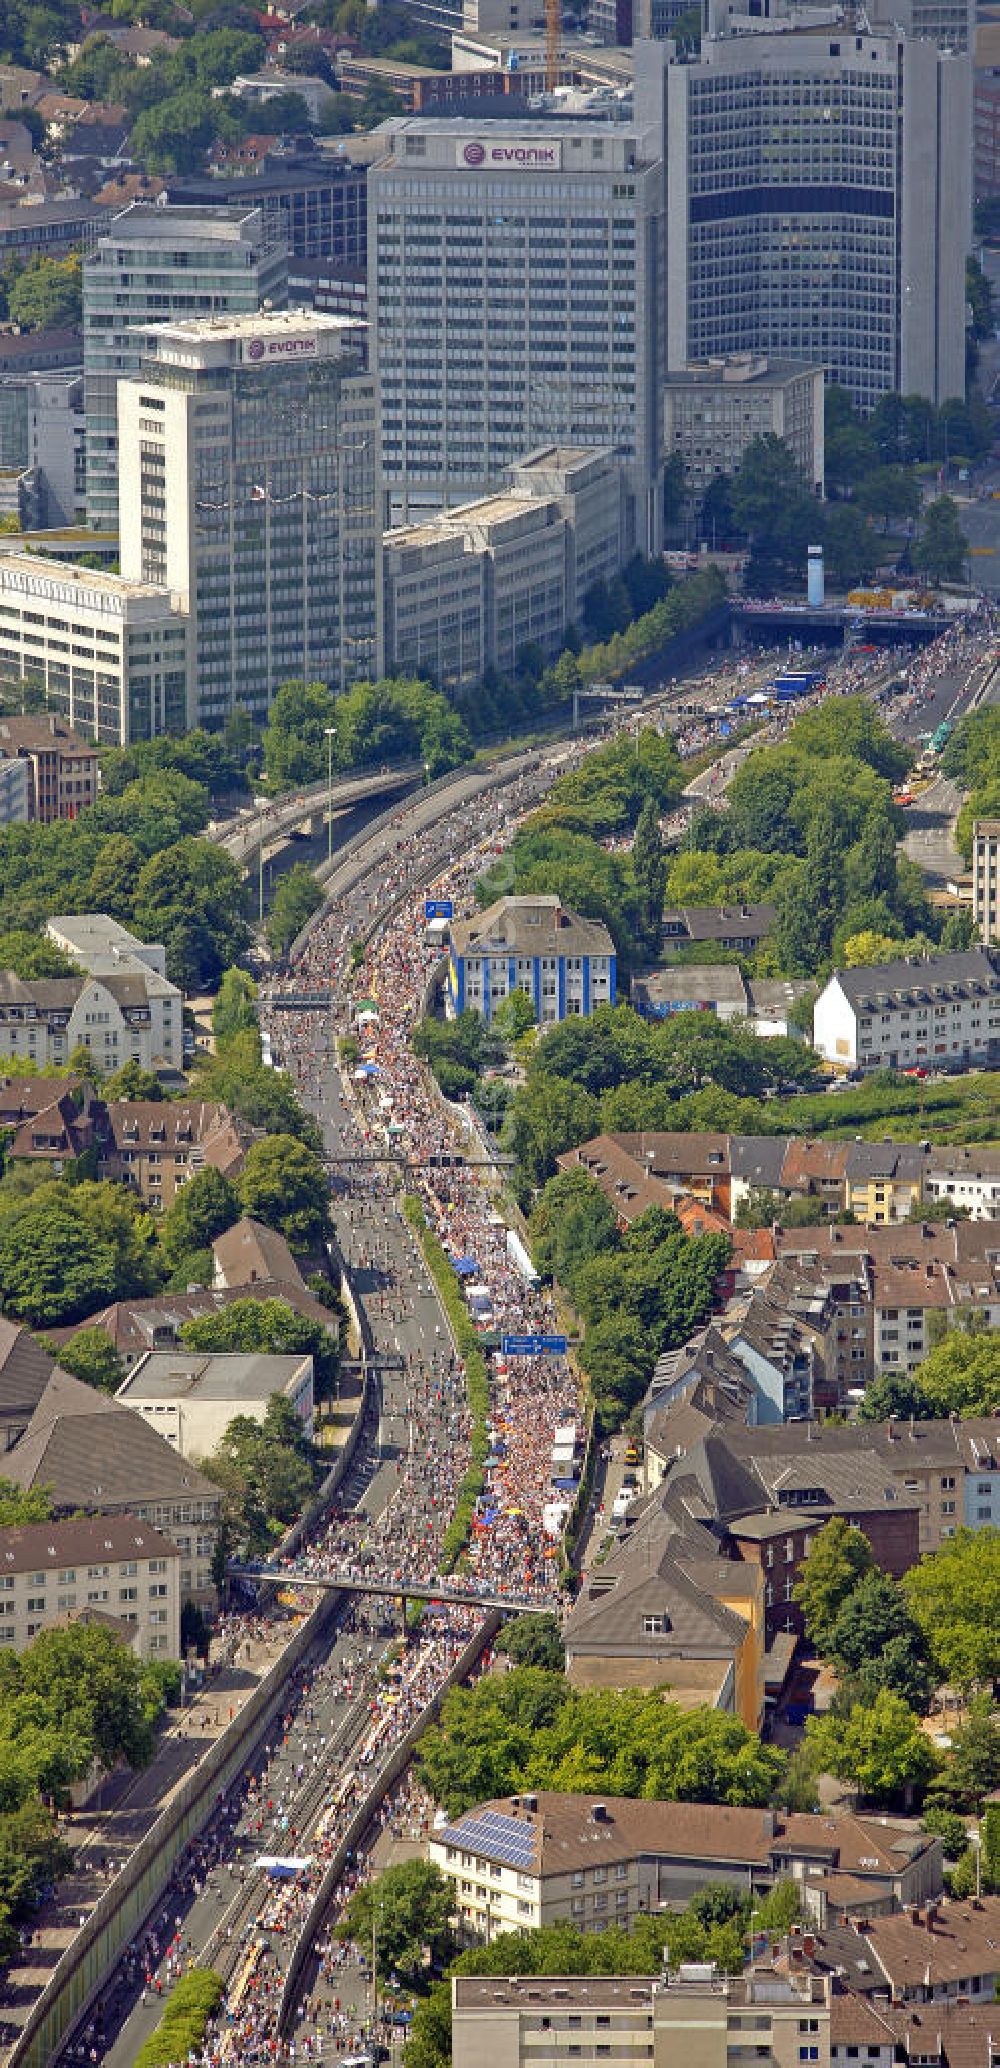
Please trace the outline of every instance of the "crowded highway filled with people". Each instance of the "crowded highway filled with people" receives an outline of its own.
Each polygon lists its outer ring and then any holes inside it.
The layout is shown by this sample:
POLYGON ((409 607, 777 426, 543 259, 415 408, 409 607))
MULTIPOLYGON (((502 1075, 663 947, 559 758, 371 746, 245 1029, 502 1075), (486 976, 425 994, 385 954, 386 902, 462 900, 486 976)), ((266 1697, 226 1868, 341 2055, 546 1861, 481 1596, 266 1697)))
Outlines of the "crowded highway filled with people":
MULTIPOLYGON (((487 1453, 460 1576, 466 1590, 544 1606, 556 1602, 560 1534, 582 1460, 586 1415, 550 1290, 540 1284, 502 1209, 503 1164, 493 1142, 444 1099, 410 1044, 442 959, 441 937, 427 928, 427 899, 470 910, 477 878, 501 856, 521 819, 600 737, 528 751, 504 764, 502 779, 438 800, 418 792, 381 825, 366 867, 346 866, 288 971, 262 988, 261 1023, 275 1067, 287 1069, 321 1129, 330 1172, 334 1243, 364 1322, 373 1422, 336 1504, 299 1554, 276 1567, 285 1603, 300 1581, 385 1581, 386 1595, 341 1597, 336 1623, 290 1680, 286 1711, 178 1862, 172 1883, 64 2059, 126 2067, 156 2022, 161 1995, 192 1965, 217 1967, 227 1988, 204 2055, 208 2062, 341 2058, 363 2033, 345 1999, 343 1959, 322 1931, 356 1885, 374 1836, 403 1811, 411 1784, 384 1771, 478 1635, 488 1657, 479 1608, 433 1607, 401 1638, 399 1605, 408 1585, 448 1584, 443 1542, 471 1456, 473 1427, 464 1368, 417 1237, 400 1210, 400 1192, 418 1200, 427 1226, 455 1264, 470 1316, 491 1348, 487 1453), (302 1933, 317 1938, 304 1994, 280 2016, 291 1950, 302 1933), (550 1339, 547 1352, 519 1353, 508 1337, 550 1339), (562 1444, 569 1461, 561 1492, 554 1484, 553 1453, 562 1444)), ((681 749, 713 733, 707 708, 722 709, 747 677, 738 662, 703 678, 681 749)), ((949 632, 937 665, 931 650, 910 668, 914 693, 972 667, 978 650, 949 632)), ((828 690, 861 687, 874 672, 870 657, 853 656, 828 671, 828 690)), ((666 724, 665 714, 645 710, 614 725, 666 724)), ((315 1594, 301 1587, 299 1607, 312 1610, 315 1594)))

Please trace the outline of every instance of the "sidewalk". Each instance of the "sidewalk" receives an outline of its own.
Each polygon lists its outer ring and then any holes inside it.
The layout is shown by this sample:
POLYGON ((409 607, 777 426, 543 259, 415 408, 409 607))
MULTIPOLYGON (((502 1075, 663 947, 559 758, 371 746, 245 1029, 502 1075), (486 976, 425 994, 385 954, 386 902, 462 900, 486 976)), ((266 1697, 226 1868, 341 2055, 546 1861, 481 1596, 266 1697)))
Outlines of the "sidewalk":
POLYGON ((210 1656, 206 1686, 185 1710, 172 1713, 149 1766, 136 1772, 125 1768, 105 1778, 86 1807, 63 1822, 63 1835, 75 1853, 75 1867, 59 1884, 50 1901, 35 1918, 28 1943, 0 1982, 0 2059, 6 2053, 59 1958, 120 1867, 197 1764, 204 1750, 216 1741, 274 1663, 296 1627, 292 1622, 279 1624, 267 1638, 241 1641, 234 1659, 223 1656, 215 1667, 210 1656))

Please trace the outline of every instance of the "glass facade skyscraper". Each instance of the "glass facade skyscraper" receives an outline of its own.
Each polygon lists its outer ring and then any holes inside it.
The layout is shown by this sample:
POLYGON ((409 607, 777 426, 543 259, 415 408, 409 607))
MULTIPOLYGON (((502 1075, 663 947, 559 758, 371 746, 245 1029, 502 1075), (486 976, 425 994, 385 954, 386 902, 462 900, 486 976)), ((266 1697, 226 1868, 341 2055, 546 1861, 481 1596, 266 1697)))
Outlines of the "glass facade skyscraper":
POLYGON ((380 671, 381 531, 377 501, 377 439, 373 379, 363 371, 358 331, 343 318, 292 311, 173 324, 151 331, 139 375, 119 386, 123 573, 166 586, 192 620, 188 723, 218 728, 237 703, 262 718, 276 690, 288 679, 324 680, 337 688, 380 671))
POLYGON ((93 530, 115 531, 118 520, 117 384, 138 370, 147 328, 174 318, 251 313, 267 304, 281 310, 287 300, 287 248, 280 215, 259 207, 218 210, 136 203, 103 229, 85 259, 83 279, 87 522, 93 530))

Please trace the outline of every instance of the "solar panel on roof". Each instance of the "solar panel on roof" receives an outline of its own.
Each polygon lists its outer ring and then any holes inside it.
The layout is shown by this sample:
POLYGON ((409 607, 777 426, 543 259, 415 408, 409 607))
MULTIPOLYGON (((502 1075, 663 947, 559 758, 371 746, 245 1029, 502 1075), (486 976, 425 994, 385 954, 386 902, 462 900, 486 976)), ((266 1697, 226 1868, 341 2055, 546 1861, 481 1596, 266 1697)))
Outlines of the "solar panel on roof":
POLYGON ((535 1833, 531 1826, 517 1819, 492 1811, 485 1811, 462 1821, 460 1825, 447 1827, 438 1835, 448 1843, 454 1843, 498 1862, 516 1867, 528 1867, 533 1863, 535 1833))

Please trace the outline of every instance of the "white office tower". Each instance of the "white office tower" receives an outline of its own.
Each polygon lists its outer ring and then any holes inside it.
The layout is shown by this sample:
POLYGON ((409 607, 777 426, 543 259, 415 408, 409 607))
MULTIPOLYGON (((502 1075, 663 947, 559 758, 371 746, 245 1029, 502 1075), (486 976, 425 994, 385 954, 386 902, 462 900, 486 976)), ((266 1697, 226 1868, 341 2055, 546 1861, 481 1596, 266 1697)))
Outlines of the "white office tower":
POLYGON ((866 410, 891 389, 939 403, 965 393, 965 265, 971 229, 971 61, 889 27, 869 32, 827 9, 745 18, 728 11, 726 0, 709 0, 710 28, 696 62, 678 62, 658 44, 637 45, 637 98, 655 98, 659 66, 665 86, 667 362, 672 369, 714 354, 752 351, 821 365, 866 410))
POLYGON ((380 671, 381 529, 377 504, 377 443, 373 380, 363 369, 357 328, 344 318, 305 310, 172 323, 148 333, 149 352, 138 377, 119 383, 122 570, 133 579, 163 584, 192 621, 188 724, 218 727, 236 703, 262 717, 280 685, 290 679, 324 680, 337 688, 380 671))
POLYGON ((86 255, 83 272, 83 314, 86 432, 86 518, 91 529, 115 531, 118 520, 117 386, 120 379, 138 371, 148 325, 174 319, 256 311, 265 304, 282 309, 287 299, 287 251, 280 216, 261 207, 218 209, 135 203, 112 221, 86 255))
POLYGON ((384 125, 385 154, 368 170, 371 356, 380 391, 387 524, 417 523, 434 509, 491 494, 523 454, 544 445, 611 446, 625 477, 626 541, 648 551, 659 545, 661 500, 658 488, 657 366, 661 334, 662 130, 645 139, 635 126, 600 120, 524 116, 520 121, 411 118, 384 125))

